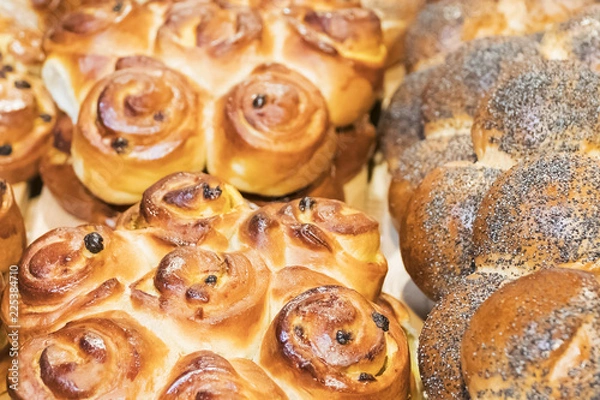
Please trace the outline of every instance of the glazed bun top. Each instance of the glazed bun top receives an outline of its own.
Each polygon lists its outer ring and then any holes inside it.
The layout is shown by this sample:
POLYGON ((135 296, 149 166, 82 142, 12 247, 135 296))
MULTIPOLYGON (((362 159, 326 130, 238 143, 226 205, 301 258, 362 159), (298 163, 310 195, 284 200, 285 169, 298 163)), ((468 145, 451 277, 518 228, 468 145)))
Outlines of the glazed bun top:
POLYGON ((600 338, 598 334, 600 327, 600 286, 594 276, 586 272, 563 269, 546 269, 507 284, 489 297, 476 311, 462 340, 462 369, 470 395, 475 399, 529 398, 538 396, 556 399, 591 398, 597 395, 600 373, 600 338))

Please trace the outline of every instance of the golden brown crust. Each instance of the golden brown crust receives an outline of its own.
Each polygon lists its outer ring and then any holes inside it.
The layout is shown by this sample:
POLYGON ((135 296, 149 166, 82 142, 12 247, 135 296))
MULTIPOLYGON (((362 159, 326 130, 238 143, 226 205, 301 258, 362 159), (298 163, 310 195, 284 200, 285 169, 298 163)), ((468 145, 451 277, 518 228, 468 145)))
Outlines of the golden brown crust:
POLYGON ((271 14, 267 34, 277 45, 275 57, 305 76, 319 88, 327 103, 331 120, 335 126, 347 126, 369 111, 375 100, 377 92, 382 83, 386 51, 383 41, 380 22, 376 14, 372 11, 361 8, 343 8, 325 11, 298 6, 281 11, 282 15, 271 14))
POLYGON ((281 308, 295 297, 308 290, 321 286, 341 286, 340 283, 325 273, 318 272, 306 267, 300 266, 287 266, 276 272, 273 277, 270 288, 271 310, 276 311, 281 310, 281 308))
POLYGON ((78 177, 95 196, 109 203, 125 205, 138 201, 145 189, 158 179, 168 174, 182 170, 200 170, 204 164, 205 155, 202 122, 203 96, 187 78, 175 71, 163 67, 141 66, 119 70, 97 83, 84 101, 74 133, 72 146, 73 166, 78 177))
POLYGON ((152 387, 157 376, 154 372, 162 367, 161 360, 167 352, 167 347, 148 330, 132 320, 126 313, 113 312, 71 322, 56 332, 34 338, 24 343, 19 352, 19 383, 17 389, 9 388, 10 397, 22 400, 36 398, 54 399, 123 398, 141 397, 145 394, 149 396, 148 387, 152 387))
MULTIPOLYGON (((74 8, 48 35, 45 45, 48 55, 43 71, 44 79, 59 106, 74 120, 87 119, 91 111, 87 100, 96 90, 92 83, 120 73, 122 57, 154 57, 194 81, 208 97, 202 101, 201 110, 187 112, 187 116, 206 117, 200 133, 207 132, 207 138, 195 137, 206 146, 205 150, 190 150, 162 164, 163 174, 180 170, 201 170, 205 168, 229 181, 242 191, 265 197, 287 196, 312 185, 332 167, 335 148, 333 128, 358 123, 364 129, 353 147, 350 164, 340 161, 338 177, 344 182, 360 168, 359 163, 370 155, 373 133, 360 119, 371 109, 381 87, 386 53, 381 21, 375 12, 364 7, 358 2, 300 1, 284 2, 199 0, 135 2, 131 0, 114 3, 93 1, 74 8), (317 110, 314 114, 327 122, 316 122, 317 138, 306 146, 294 141, 297 152, 287 151, 283 156, 273 141, 257 144, 256 140, 248 142, 248 135, 234 135, 222 131, 245 130, 260 118, 250 118, 237 126, 229 111, 220 112, 231 105, 239 108, 239 104, 224 99, 240 89, 255 70, 267 64, 285 66, 287 75, 297 75, 307 82, 312 82, 308 103, 298 101, 296 110, 281 102, 282 121, 294 113, 301 115, 317 110), (264 160, 260 168, 246 161, 246 156, 264 160), (275 166, 265 175, 263 166, 267 160, 275 166)), ((110 150, 85 146, 76 132, 73 150, 74 169, 82 182, 95 196, 111 204, 124 205, 138 201, 142 189, 160 177, 155 174, 132 173, 141 165, 127 165, 127 169, 109 168, 98 159, 108 157, 110 150)), ((159 141, 164 148, 173 147, 173 141, 163 138, 159 141)), ((248 118, 248 104, 253 104, 246 95, 243 115, 248 118)), ((271 91, 270 96, 282 99, 288 95, 271 91)), ((148 65, 137 65, 126 70, 155 67, 148 65)), ((158 169, 148 161, 145 171, 158 169)), ((277 130, 272 126, 264 131, 271 133, 277 130)), ((293 130, 299 133, 303 129, 298 125, 293 130)), ((259 133, 263 127, 253 129, 259 133)), ((121 164, 110 161, 111 166, 121 164)))
POLYGON ((212 148, 209 154, 207 166, 210 172, 225 179, 242 191, 270 196, 282 196, 306 187, 329 169, 335 152, 336 136, 330 123, 324 100, 317 87, 299 74, 279 64, 260 66, 242 82, 234 87, 227 95, 218 101, 214 115, 212 141, 212 148))
POLYGON ((600 225, 600 210, 596 205, 600 200, 600 165, 597 160, 579 154, 559 153, 550 153, 525 163, 519 164, 501 176, 492 186, 482 201, 473 229, 473 241, 477 251, 475 260, 478 268, 493 268, 509 275, 529 273, 546 265, 554 265, 595 271, 597 267, 599 238, 596 234, 600 225))
POLYGON ((379 295, 387 269, 387 263, 379 251, 380 242, 377 222, 363 214, 349 208, 339 201, 307 197, 288 203, 276 203, 268 205, 254 212, 241 225, 239 235, 241 242, 261 252, 269 266, 276 271, 286 266, 302 265, 318 272, 326 272, 330 276, 343 284, 353 288, 369 299, 376 299, 379 295), (328 267, 334 263, 339 266, 333 271, 328 267))
POLYGON ((323 286, 302 293, 287 304, 275 318, 265 337, 260 354, 260 364, 270 372, 281 386, 302 396, 309 393, 313 396, 339 399, 352 398, 358 395, 365 399, 381 399, 406 398, 409 390, 409 357, 405 334, 395 320, 381 308, 369 302, 355 291, 337 286, 323 286))
POLYGON ((461 354, 462 370, 472 399, 528 398, 537 397, 557 399, 592 398, 596 395, 600 373, 599 339, 597 333, 600 326, 600 287, 594 276, 586 272, 562 269, 546 269, 519 279, 502 287, 484 302, 475 313, 464 335, 461 354))
POLYGON ((263 40, 263 18, 257 9, 245 4, 236 4, 232 2, 199 0, 188 0, 179 2, 174 2, 169 6, 157 34, 155 55, 175 69, 185 73, 210 92, 220 94, 232 86, 232 82, 236 82, 261 62, 263 53, 267 51, 269 45, 263 40))
MULTIPOLYGON (((222 181, 204 174, 178 173, 163 179, 147 191, 142 202, 124 213, 116 229, 100 226, 85 226, 59 229, 46 234, 31 245, 22 257, 13 286, 17 292, 6 290, 0 307, 4 324, 19 324, 19 339, 36 345, 21 347, 19 364, 28 366, 27 380, 34 383, 23 389, 23 398, 81 397, 90 392, 92 397, 105 398, 154 397, 164 390, 182 394, 201 372, 197 371, 193 353, 209 349, 228 359, 242 380, 253 380, 247 389, 259 396, 263 389, 283 395, 251 361, 232 360, 232 356, 258 360, 261 344, 275 314, 299 292, 324 285, 349 284, 377 301, 387 268, 379 247, 379 235, 376 221, 333 200, 307 198, 292 203, 271 205, 262 209, 269 219, 252 218, 261 211, 246 203, 237 191, 222 181), (130 379, 119 368, 127 365, 127 359, 114 368, 112 354, 105 359, 105 347, 96 336, 92 343, 69 330, 81 320, 114 320, 117 310, 126 313, 135 323, 141 325, 158 338, 153 350, 163 349, 168 343, 168 352, 157 354, 140 349, 152 360, 151 371, 139 372, 144 375, 130 379), (110 379, 109 371, 120 373, 121 378, 110 379), (265 230, 270 223, 278 224, 279 229, 265 230), (15 303, 19 311, 18 322, 14 313, 15 303), (49 342, 52 349, 41 355, 49 342), (106 382, 96 383, 96 375, 106 382)), ((346 364, 349 374, 360 379, 342 397, 357 397, 352 388, 372 387, 377 394, 405 396, 409 386, 407 341, 395 320, 406 316, 388 298, 381 310, 355 291, 336 287, 334 296, 350 298, 348 304, 364 305, 372 324, 390 332, 383 335, 386 353, 367 352, 358 358, 358 373, 346 364), (385 380, 380 387, 370 379, 385 380), (370 356, 377 366, 367 366, 370 356), (385 377, 376 376, 380 370, 385 377)), ((124 356, 137 353, 128 347, 129 342, 118 346, 124 356)), ((106 336, 119 341, 119 330, 111 330, 106 336)), ((285 393, 295 395, 297 391, 286 384, 285 393)), ((126 332, 135 336, 135 326, 127 325, 126 332)), ((101 322, 108 329, 113 322, 101 322)), ((353 318, 342 313, 340 319, 353 318)), ((312 398, 322 398, 320 391, 312 398)))
POLYGON ((516 65, 507 72, 494 89, 490 91, 480 105, 472 130, 473 144, 479 160, 488 165, 508 169, 518 161, 546 151, 596 151, 600 145, 597 134, 600 105, 599 101, 600 77, 583 65, 570 62, 556 61, 544 61, 516 65))
POLYGON ((191 400, 201 398, 222 398, 227 397, 259 400, 267 398, 277 400, 288 399, 285 394, 266 374, 263 370, 250 360, 242 359, 233 359, 229 361, 213 352, 209 351, 200 351, 188 355, 179 360, 171 372, 168 386, 165 387, 159 397, 166 400, 175 399, 191 400))
MULTIPOLYGON (((49 328, 60 326, 80 313, 85 312, 121 294, 125 289, 124 284, 135 276, 139 263, 136 259, 136 255, 124 240, 109 228, 100 226, 83 226, 76 228, 61 228, 51 231, 38 239, 27 248, 20 261, 18 271, 19 312, 18 325, 29 334, 38 330, 45 333, 49 328), (120 268, 125 262, 129 263, 129 268, 120 268)), ((8 325, 14 325, 10 312, 10 295, 7 290, 3 295, 1 306, 3 322, 8 325)))
POLYGON ((235 189, 221 180, 206 174, 182 172, 165 177, 146 190, 140 203, 132 207, 119 218, 118 227, 165 243, 170 247, 182 245, 210 244, 216 248, 227 248, 229 240, 233 235, 241 219, 250 212, 249 205, 235 189))
POLYGON ((181 247, 166 255, 157 266, 142 278, 131 285, 131 298, 134 308, 146 313, 163 315, 173 321, 172 328, 179 325, 184 332, 193 331, 195 336, 188 338, 187 346, 203 347, 208 345, 217 352, 233 352, 248 355, 248 349, 255 348, 252 344, 260 340, 259 335, 266 329, 267 308, 267 290, 270 279, 270 272, 261 259, 246 252, 217 253, 192 247, 181 247))
POLYGON ((142 7, 132 0, 119 0, 117 1, 89 1, 76 8, 71 12, 64 15, 47 33, 44 48, 47 53, 108 54, 122 56, 141 53, 145 55, 152 46, 151 35, 141 33, 141 29, 152 29, 154 17, 149 7, 142 7), (113 46, 117 39, 120 46, 113 46))
POLYGON ((0 273, 6 273, 10 266, 16 264, 19 260, 26 245, 26 235, 24 221, 21 213, 15 201, 11 186, 5 181, 0 178, 0 247, 2 250, 0 253, 0 273))
POLYGON ((454 290, 440 300, 429 314, 419 337, 419 349, 418 354, 421 377, 426 393, 432 398, 443 400, 470 400, 461 369, 461 347, 464 334, 474 313, 487 298, 495 292, 504 281, 505 277, 495 274, 480 274, 476 273, 464 278, 461 283, 456 286, 454 290))
POLYGON ((428 297, 437 300, 450 291, 457 282, 474 271, 475 267, 473 262, 475 251, 472 237, 473 231, 473 224, 483 198, 501 171, 465 162, 446 165, 431 172, 418 187, 412 197, 399 231, 401 253, 404 266, 415 283, 428 297))

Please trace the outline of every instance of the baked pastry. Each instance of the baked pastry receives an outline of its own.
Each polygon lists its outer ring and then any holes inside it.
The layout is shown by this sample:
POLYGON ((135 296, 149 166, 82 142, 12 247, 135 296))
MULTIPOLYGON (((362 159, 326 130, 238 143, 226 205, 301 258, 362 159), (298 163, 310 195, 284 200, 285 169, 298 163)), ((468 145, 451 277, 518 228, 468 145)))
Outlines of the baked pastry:
POLYGON ((388 51, 387 60, 386 65, 391 66, 404 61, 405 55, 406 42, 405 38, 406 32, 416 18, 420 10, 426 4, 426 0, 397 1, 393 0, 361 0, 361 6, 374 10, 381 20, 384 42, 388 51))
POLYGON ((24 343, 19 352, 20 381, 16 388, 8 386, 11 398, 19 399, 45 398, 49 399, 68 398, 107 398, 111 397, 128 398, 149 396, 154 393, 148 390, 156 385, 156 377, 154 371, 163 367, 162 360, 168 352, 167 346, 146 328, 122 312, 111 312, 68 323, 58 331, 42 335, 24 343))
POLYGON ((135 238, 149 243, 143 247, 148 249, 147 254, 153 254, 153 249, 168 246, 160 253, 158 260, 176 246, 210 244, 212 248, 226 250, 242 219, 251 212, 251 208, 236 189, 211 175, 188 173, 178 173, 163 178, 145 191, 141 202, 133 206, 118 219, 118 228, 132 232, 135 238))
POLYGON ((399 87, 382 119, 380 127, 385 153, 392 176, 389 194, 390 211, 397 225, 402 219, 413 192, 427 174, 435 168, 452 161, 476 161, 470 131, 481 99, 495 84, 509 66, 523 60, 533 60, 540 57, 534 39, 518 37, 493 37, 472 41, 447 56, 444 64, 409 76, 403 85, 399 87))
POLYGON ((210 134, 211 149, 208 153, 207 171, 228 181, 241 191, 268 196, 280 196, 297 191, 308 186, 330 168, 336 148, 336 135, 330 123, 325 102, 317 87, 301 75, 279 64, 260 66, 216 103, 210 134))
POLYGON ((425 393, 432 398, 443 400, 466 400, 470 399, 461 368, 461 355, 462 341, 470 320, 481 304, 499 288, 506 280, 504 276, 497 274, 490 274, 474 273, 462 279, 447 295, 440 299, 429 313, 419 337, 418 357, 420 374, 425 393))
MULTIPOLYGON (((262 210, 253 210, 232 187, 219 179, 198 173, 180 173, 166 177, 148 190, 141 203, 124 214, 116 229, 91 225, 53 230, 34 242, 24 253, 18 271, 20 341, 18 361, 22 366, 19 387, 10 391, 13 398, 64 398, 141 397, 152 398, 196 396, 200 393, 243 394, 260 398, 266 389, 282 399, 300 393, 306 398, 321 398, 324 393, 336 398, 368 397, 405 398, 412 387, 408 341, 401 324, 409 324, 408 312, 388 296, 379 297, 386 264, 379 250, 378 226, 369 217, 332 200, 308 198, 261 209, 272 217, 271 221, 254 217, 262 210), (318 350, 314 355, 298 350, 315 369, 288 363, 274 369, 283 354, 268 355, 285 336, 274 334, 285 323, 292 336, 301 328, 306 335, 314 334, 318 350), (334 353, 324 361, 332 366, 321 370, 320 348, 328 350, 335 339, 340 360, 334 353), (305 393, 298 382, 288 382, 286 371, 304 377, 311 390, 305 393), (281 244, 281 232, 267 232, 277 224, 290 236, 281 244), (248 239, 248 220, 257 231, 252 241, 248 239), (313 317, 304 314, 304 309, 314 311, 313 317), (288 251, 287 260, 279 255, 288 251), (339 286, 348 281, 352 287, 339 286)), ((4 292, 0 309, 3 322, 9 322, 9 292, 4 292)), ((302 349, 308 346, 295 339, 302 349)))
POLYGON ((24 221, 20 211, 14 199, 11 187, 6 181, 0 179, 0 247, 2 250, 0 253, 0 272, 4 273, 8 272, 10 266, 16 264, 19 260, 26 244, 26 238, 24 221))
POLYGON ((199 395, 207 397, 231 396, 235 398, 241 398, 258 400, 266 398, 277 400, 284 400, 288 398, 282 389, 273 382, 263 370, 252 361, 245 359, 236 359, 228 360, 211 351, 199 351, 184 357, 179 361, 171 372, 171 378, 160 394, 160 399, 196 399, 199 395))
POLYGON ((118 67, 122 68, 97 83, 89 93, 82 105, 80 114, 74 131, 71 152, 74 171, 83 184, 97 197, 112 204, 128 205, 137 201, 143 191, 155 181, 171 173, 188 170, 197 171, 203 169, 206 154, 203 130, 203 113, 205 101, 201 92, 185 76, 154 61, 138 58, 120 60, 118 67))
POLYGON ((239 240, 262 252, 267 263, 275 270, 288 265, 300 265, 325 273, 347 286, 353 288, 371 301, 375 301, 380 294, 388 264, 379 251, 380 242, 378 225, 374 220, 362 213, 352 209, 341 202, 333 200, 305 197, 288 203, 273 203, 256 210, 244 220, 239 230, 239 240), (332 271, 329 266, 336 263, 337 267, 332 271))
POLYGON ((552 60, 577 60, 586 64, 593 70, 598 71, 600 43, 598 43, 597 34, 600 23, 600 8, 597 4, 584 9, 583 11, 563 23, 554 26, 543 34, 540 44, 540 51, 544 54, 545 58, 552 60))
POLYGON ((318 398, 329 397, 342 399, 358 396, 365 399, 391 399, 408 397, 410 372, 407 357, 408 349, 405 335, 399 325, 390 321, 391 316, 374 304, 370 304, 354 290, 338 286, 322 286, 305 292, 286 304, 275 317, 265 336, 261 349, 260 362, 288 392, 299 398, 313 397, 318 398))
POLYGON ((468 391, 472 399, 487 399, 539 397, 557 399, 592 398, 598 394, 599 358, 599 348, 596 337, 600 316, 598 312, 600 289, 597 279, 590 273, 565 269, 545 269, 507 284, 489 297, 474 314, 462 339, 461 364, 468 391))
MULTIPOLYGON (((316 193, 340 197, 340 185, 355 176, 373 152, 375 139, 373 129, 365 117, 379 95, 387 53, 381 21, 377 14, 357 2, 283 1, 229 1, 197 0, 169 1, 121 2, 117 4, 89 1, 64 16, 48 34, 44 46, 48 56, 41 74, 59 107, 77 123, 78 131, 95 119, 92 110, 102 90, 94 83, 125 74, 125 67, 143 67, 130 60, 143 60, 144 69, 161 62, 196 84, 186 85, 202 93, 201 107, 187 116, 198 116, 202 127, 193 138, 200 142, 177 154, 178 168, 165 167, 160 177, 151 162, 125 173, 117 167, 107 172, 106 163, 115 166, 114 150, 86 146, 76 131, 74 138, 72 163, 80 181, 94 196, 111 205, 129 205, 137 201, 150 182, 177 170, 207 170, 226 179, 244 193, 264 200, 316 193), (335 190, 313 192, 330 176, 336 177, 335 190), (337 135, 342 138, 336 147, 337 135)), ((159 145, 170 148, 169 138, 155 136, 159 145)), ((102 121, 100 125, 122 134, 102 121)), ((174 166, 172 160, 161 165, 174 166)))
POLYGON ((155 8, 165 8, 156 1, 144 8, 131 0, 121 1, 95 1, 87 2, 64 16, 47 31, 44 47, 47 57, 42 70, 42 74, 45 84, 59 108, 77 122, 80 104, 96 82, 114 70, 116 61, 121 57, 137 55, 148 55, 155 44, 151 39, 157 27, 155 8))

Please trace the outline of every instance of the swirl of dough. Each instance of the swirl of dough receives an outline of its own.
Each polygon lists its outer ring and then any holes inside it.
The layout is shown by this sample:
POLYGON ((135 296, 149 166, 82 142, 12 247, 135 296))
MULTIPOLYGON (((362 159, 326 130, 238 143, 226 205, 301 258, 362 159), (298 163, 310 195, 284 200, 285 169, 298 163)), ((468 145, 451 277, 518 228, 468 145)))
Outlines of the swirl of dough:
POLYGON ((387 271, 387 263, 379 250, 380 240, 377 222, 363 213, 349 207, 338 201, 320 198, 305 197, 288 203, 274 203, 257 210, 244 221, 240 229, 240 241, 261 253, 271 268, 277 270, 287 266, 301 265, 323 273, 356 290, 369 299, 376 299, 379 295, 384 277, 387 271), (331 265, 338 266, 332 270, 331 265))
MULTIPOLYGON (((133 277, 136 269, 137 257, 126 242, 110 228, 101 226, 83 226, 75 228, 59 228, 49 232, 32 243, 25 251, 18 266, 19 315, 18 320, 22 333, 27 334, 36 330, 58 325, 74 315, 122 293, 124 288, 123 283, 133 277), (131 268, 118 268, 122 263, 129 263, 131 268)), ((2 320, 9 325, 13 324, 10 311, 10 296, 7 290, 3 296, 0 308, 2 320)))
POLYGON ((310 185, 331 167, 336 147, 336 136, 330 124, 326 105, 319 89, 301 75, 279 64, 262 65, 218 101, 214 122, 213 148, 208 157, 208 171, 225 179, 244 192, 260 194, 264 196, 282 196, 310 185), (266 175, 265 168, 270 171, 266 175))
POLYGON ((118 222, 119 226, 131 231, 146 233, 173 245, 189 245, 209 242, 218 246, 227 248, 229 238, 233 236, 241 217, 250 211, 250 207, 234 187, 215 177, 200 173, 180 172, 163 178, 145 191, 141 202, 123 214, 118 222))
POLYGON ((185 0, 171 5, 157 34, 156 54, 167 64, 191 77, 203 87, 212 93, 221 93, 231 87, 231 82, 238 81, 258 64, 262 51, 263 20, 257 8, 251 7, 243 1, 185 0))
POLYGON ((144 190, 159 179, 170 173, 186 170, 200 170, 205 163, 204 136, 201 126, 203 103, 201 92, 183 75, 173 70, 155 64, 121 69, 106 77, 96 84, 83 102, 73 137, 72 150, 74 170, 79 178, 93 194, 107 202, 115 204, 130 204, 139 201, 144 190))
POLYGON ((238 354, 251 354, 259 333, 266 328, 267 294, 271 273, 259 258, 241 252, 220 254, 194 247, 181 247, 166 255, 156 269, 131 286, 132 300, 137 308, 168 315, 188 333, 192 331, 197 339, 187 338, 187 342, 211 343, 211 348, 238 354))
POLYGON ((406 336, 397 322, 376 305, 368 301, 354 290, 337 286, 322 286, 305 292, 292 300, 279 312, 265 336, 260 356, 260 362, 274 377, 281 386, 293 393, 304 394, 309 393, 316 397, 347 398, 358 395, 365 399, 381 399, 406 398, 408 394, 410 369, 406 336))
POLYGON ((37 337, 24 343, 18 355, 20 384, 10 388, 9 392, 12 398, 23 400, 35 398, 56 399, 105 399, 141 397, 145 394, 150 397, 148 390, 157 375, 153 372, 162 367, 162 360, 166 352, 166 346, 149 331, 131 319, 127 314, 120 312, 112 312, 70 322, 58 331, 37 337))
POLYGON ((265 372, 252 361, 244 359, 236 359, 228 360, 210 351, 199 351, 183 357, 176 365, 172 371, 168 386, 164 388, 159 398, 166 400, 177 399, 188 400, 209 398, 214 400, 221 399, 234 398, 243 400, 264 399, 282 400, 287 398, 283 391, 267 376, 265 372))

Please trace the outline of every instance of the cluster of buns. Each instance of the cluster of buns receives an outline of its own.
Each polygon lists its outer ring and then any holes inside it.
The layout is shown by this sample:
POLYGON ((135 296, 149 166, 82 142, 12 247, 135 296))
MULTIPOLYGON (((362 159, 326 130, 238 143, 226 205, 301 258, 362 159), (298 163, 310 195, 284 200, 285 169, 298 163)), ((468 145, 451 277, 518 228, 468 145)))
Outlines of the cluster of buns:
MULTIPOLYGON (((399 228, 402 259, 414 282, 437 304, 428 317, 420 338, 419 357, 421 375, 427 394, 437 399, 479 399, 530 398, 553 399, 594 398, 600 388, 600 343, 597 335, 600 251, 600 125, 600 76, 596 74, 599 54, 600 6, 591 6, 541 33, 523 36, 495 36, 468 41, 446 55, 444 63, 411 73, 396 93, 381 123, 385 149, 393 180, 390 190, 390 209, 399 228)), ((552 2, 531 2, 526 4, 549 6, 552 2)), ((462 27, 471 22, 457 15, 462 27)), ((428 10, 451 4, 443 1, 428 10)), ((569 3, 581 7, 585 2, 569 3)))
POLYGON ((388 399, 407 398, 413 385, 407 336, 401 325, 411 323, 406 308, 380 291, 388 266, 380 251, 378 225, 373 219, 335 200, 307 197, 288 203, 273 203, 259 209, 247 202, 235 188, 214 177, 198 173, 177 173, 164 178, 145 191, 141 202, 122 214, 115 229, 97 224, 52 230, 31 244, 22 255, 18 272, 18 321, 14 320, 6 290, 0 306, 2 321, 8 326, 19 325, 19 386, 8 390, 12 398, 212 398, 218 396, 253 398, 345 398, 388 399))
MULTIPOLYGON (((102 202, 114 205, 129 205, 139 200, 145 188, 165 175, 179 171, 207 171, 223 178, 248 195, 272 199, 309 194, 343 198, 342 185, 359 172, 374 148, 375 131, 367 116, 380 92, 385 66, 399 59, 399 51, 391 49, 421 3, 412 1, 408 10, 388 2, 332 1, 273 0, 269 1, 164 0, 147 2, 119 1, 86 1, 58 21, 48 32, 43 46, 47 56, 41 76, 57 104, 74 122, 71 148, 59 155, 54 148, 47 164, 63 171, 72 168, 77 180, 70 184, 79 199, 84 191, 102 202)), ((69 202, 52 175, 47 184, 62 204, 69 202)), ((86 218, 89 210, 76 215, 86 218)), ((93 209, 103 208, 94 201, 93 209)))

